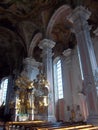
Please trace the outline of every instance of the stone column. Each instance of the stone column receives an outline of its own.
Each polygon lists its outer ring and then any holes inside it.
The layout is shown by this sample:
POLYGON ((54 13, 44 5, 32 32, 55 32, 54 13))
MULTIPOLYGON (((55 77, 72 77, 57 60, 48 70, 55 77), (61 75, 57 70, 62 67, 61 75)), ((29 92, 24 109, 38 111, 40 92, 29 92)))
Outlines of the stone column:
POLYGON ((55 121, 54 106, 54 99, 53 90, 54 92, 53 87, 53 75, 52 68, 53 70, 52 59, 52 49, 55 45, 55 42, 52 41, 47 39, 42 40, 39 44, 39 46, 42 50, 43 49, 42 55, 43 59, 43 68, 44 66, 43 70, 44 68, 44 73, 49 83, 49 99, 48 114, 48 121, 55 121))
MULTIPOLYGON (((72 78, 71 77, 73 77, 71 76, 71 69, 72 69, 72 61, 71 61, 72 59, 71 58, 72 58, 71 52, 72 53, 72 50, 71 49, 68 49, 63 51, 64 59, 63 61, 65 60, 65 63, 66 63, 66 68, 67 70, 66 70, 67 71, 66 74, 67 74, 67 77, 66 78, 67 78, 67 87, 68 87, 67 89, 68 89, 69 92, 70 92, 70 94, 68 94, 68 96, 72 96, 67 99, 70 99, 70 101, 69 100, 66 100, 72 104, 70 104, 72 106, 73 105, 73 97, 72 97, 73 95, 72 95, 72 78)), ((63 71, 65 69, 65 66, 62 68, 63 71)), ((64 72, 62 72, 62 74, 64 73, 65 74, 65 71, 64 72)), ((66 79, 64 78, 63 81, 66 79)), ((64 76, 65 77, 65 76, 64 76)), ((64 83, 65 84, 65 83, 64 83)), ((66 91, 66 90, 65 90, 66 91)), ((69 104, 68 104, 69 105, 69 104)))
POLYGON ((98 124, 98 104, 96 90, 94 79, 93 73, 91 60, 90 57, 90 51, 88 47, 91 47, 92 42, 91 39, 89 31, 89 27, 87 21, 88 17, 89 19, 90 13, 90 12, 82 7, 81 5, 79 8, 78 6, 68 18, 72 23, 73 21, 73 24, 74 28, 77 41, 77 43, 79 47, 80 54, 82 65, 83 74, 84 78, 84 83, 87 100, 88 106, 89 117, 88 115, 88 123, 98 124))
POLYGON ((73 83, 72 68, 72 50, 70 48, 66 50, 65 49, 63 53, 64 57, 64 60, 62 61, 65 61, 66 66, 62 67, 63 72, 62 73, 62 74, 64 78, 63 80, 65 85, 67 82, 67 87, 66 85, 67 89, 66 87, 64 91, 65 93, 64 92, 65 96, 66 97, 64 97, 66 101, 66 104, 64 105, 67 105, 65 111, 65 120, 70 121, 71 115, 71 110, 74 109, 74 102, 73 98, 74 100, 73 93, 73 83), (66 75, 66 77, 63 75, 67 74, 66 75), (66 68, 66 72, 64 71, 66 68), (64 79, 66 78, 66 80, 64 79))
MULTIPOLYGON (((23 64, 24 68, 21 74, 21 75, 27 77, 29 80, 34 81, 32 80, 36 79, 37 74, 38 76, 39 70, 39 66, 42 64, 38 62, 34 59, 29 57, 28 57, 23 60, 23 64)), ((35 94, 31 91, 28 96, 29 97, 30 105, 30 109, 28 110, 29 116, 29 120, 34 120, 35 116, 34 115, 34 98, 33 94, 35 94)))
POLYGON ((42 64, 38 62, 34 59, 29 57, 28 57, 23 60, 23 64, 24 68, 21 74, 27 77, 31 80, 36 79, 36 75, 39 73, 39 69, 37 68, 42 64))

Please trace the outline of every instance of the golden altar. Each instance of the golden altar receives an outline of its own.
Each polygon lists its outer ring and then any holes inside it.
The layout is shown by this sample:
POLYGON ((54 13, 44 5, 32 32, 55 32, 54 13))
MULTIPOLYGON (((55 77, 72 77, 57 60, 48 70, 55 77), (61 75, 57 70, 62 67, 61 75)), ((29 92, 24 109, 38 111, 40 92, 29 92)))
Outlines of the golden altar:
POLYGON ((38 119, 34 117, 39 117, 43 116, 44 119, 40 118, 39 120, 44 120, 48 118, 47 116, 49 115, 47 114, 48 108, 48 94, 49 90, 48 86, 49 86, 47 81, 43 73, 41 73, 41 70, 40 72, 37 76, 37 78, 32 81, 27 78, 28 77, 23 76, 19 76, 15 82, 16 82, 17 89, 16 90, 16 102, 15 111, 16 109, 15 117, 15 121, 25 121, 34 120, 38 120, 38 119))

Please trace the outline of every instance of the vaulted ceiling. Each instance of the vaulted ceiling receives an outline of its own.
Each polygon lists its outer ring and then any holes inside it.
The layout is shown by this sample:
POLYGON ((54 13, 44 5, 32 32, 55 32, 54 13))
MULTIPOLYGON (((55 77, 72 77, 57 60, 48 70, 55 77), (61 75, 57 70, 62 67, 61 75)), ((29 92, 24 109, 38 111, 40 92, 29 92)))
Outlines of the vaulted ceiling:
POLYGON ((54 57, 58 55, 61 55, 63 51, 64 50, 68 48, 74 48, 74 47, 76 43, 75 36, 70 30, 71 27, 72 29, 72 24, 67 21, 66 16, 71 13, 71 12, 76 6, 81 5, 85 6, 85 8, 86 8, 92 12, 92 14, 88 22, 92 27, 91 34, 93 35, 92 31, 93 32, 98 26, 98 1, 96 0, 0 0, 0 79, 3 77, 13 73, 15 69, 20 71, 22 68, 22 62, 24 58, 29 56, 35 58, 36 60, 41 62, 41 51, 38 47, 39 42, 44 38, 47 38, 52 40, 56 42, 56 45, 53 50, 54 54, 54 57))

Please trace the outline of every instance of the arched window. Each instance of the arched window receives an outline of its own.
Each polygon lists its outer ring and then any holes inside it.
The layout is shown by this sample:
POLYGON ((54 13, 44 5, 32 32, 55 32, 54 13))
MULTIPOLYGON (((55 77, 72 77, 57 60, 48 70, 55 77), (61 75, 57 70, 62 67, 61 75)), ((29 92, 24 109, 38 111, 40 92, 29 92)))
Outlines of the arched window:
POLYGON ((3 102, 5 105, 6 101, 6 96, 8 83, 8 78, 3 78, 5 79, 2 79, 0 91, 0 106, 3 102))
POLYGON ((56 91, 55 91, 58 95, 58 99, 62 99, 63 97, 63 88, 62 77, 62 73, 61 60, 60 58, 57 58, 54 63, 54 85, 56 89, 56 91))

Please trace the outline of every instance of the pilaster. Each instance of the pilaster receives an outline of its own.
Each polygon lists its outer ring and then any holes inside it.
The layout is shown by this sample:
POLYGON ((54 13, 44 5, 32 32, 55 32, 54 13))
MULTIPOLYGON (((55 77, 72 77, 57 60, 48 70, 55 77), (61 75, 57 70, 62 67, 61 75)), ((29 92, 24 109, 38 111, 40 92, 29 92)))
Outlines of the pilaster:
POLYGON ((96 88, 94 80, 93 71, 93 66, 96 70, 96 65, 91 63, 93 63, 96 62, 93 56, 93 60, 91 56, 93 53, 92 43, 89 31, 89 27, 87 21, 88 18, 90 17, 91 13, 87 10, 81 6, 79 8, 78 6, 68 18, 71 22, 73 22, 75 32, 78 46, 79 46, 80 57, 81 59, 82 67, 84 79, 84 83, 87 100, 88 108, 89 115, 87 120, 89 124, 90 123, 96 124, 98 121, 98 116, 95 115, 98 115, 98 104, 97 99, 96 88), (91 50, 91 55, 90 53, 91 50))
MULTIPOLYGON (((69 49, 63 51, 64 59, 65 59, 66 69, 67 80, 66 83, 67 81, 67 86, 65 87, 67 87, 65 91, 65 99, 67 104, 66 108, 67 106, 67 109, 65 109, 65 120, 69 122, 71 117, 71 110, 74 109, 74 102, 73 98, 74 100, 73 93, 73 83, 72 68, 72 49, 69 48, 69 49)), ((64 82, 65 80, 65 75, 64 77, 64 82)))
POLYGON ((53 87, 53 74, 52 70, 53 72, 52 67, 53 69, 52 62, 52 48, 55 46, 55 42, 52 41, 48 39, 46 39, 42 40, 39 44, 39 46, 42 50, 43 63, 44 67, 43 65, 44 71, 44 73, 46 77, 48 82, 49 82, 49 99, 48 114, 48 121, 53 121, 53 123, 56 119, 55 120, 54 107, 54 101, 53 90, 54 92, 53 87))

